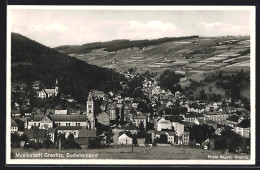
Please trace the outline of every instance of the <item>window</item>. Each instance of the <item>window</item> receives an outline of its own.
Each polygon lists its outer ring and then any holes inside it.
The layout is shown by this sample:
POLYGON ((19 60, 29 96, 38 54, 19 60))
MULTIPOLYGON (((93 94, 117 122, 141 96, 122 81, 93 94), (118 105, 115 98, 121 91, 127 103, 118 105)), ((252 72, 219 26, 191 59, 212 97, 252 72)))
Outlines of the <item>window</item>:
POLYGON ((89 113, 91 113, 91 110, 89 110, 89 113))
POLYGON ((66 126, 70 126, 70 123, 66 123, 66 126))
POLYGON ((36 126, 36 123, 34 123, 34 126, 36 126))
POLYGON ((76 134, 76 132, 74 132, 74 137, 76 134))
POLYGON ((76 123, 76 126, 80 126, 80 123, 76 123))
POLYGON ((57 126, 61 126, 61 123, 57 123, 57 126))

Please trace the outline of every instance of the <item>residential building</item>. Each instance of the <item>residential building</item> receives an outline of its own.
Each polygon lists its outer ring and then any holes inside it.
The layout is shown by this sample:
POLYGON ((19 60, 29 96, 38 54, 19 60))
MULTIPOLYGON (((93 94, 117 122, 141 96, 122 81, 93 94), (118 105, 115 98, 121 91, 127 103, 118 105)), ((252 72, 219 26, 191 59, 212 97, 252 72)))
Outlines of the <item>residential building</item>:
POLYGON ((15 120, 13 118, 11 121, 11 133, 15 133, 18 132, 18 126, 15 120))
POLYGON ((235 132, 239 134, 244 137, 249 138, 250 136, 250 119, 246 119, 242 120, 234 129, 234 133, 235 132))
POLYGON ((66 138, 71 134, 75 135, 74 136, 74 138, 78 138, 79 130, 83 129, 82 128, 81 126, 59 126, 61 127, 57 127, 56 130, 57 134, 64 134, 66 138))
POLYGON ((88 148, 88 146, 90 142, 91 139, 93 139, 97 138, 96 134, 96 130, 90 130, 84 129, 80 129, 78 132, 78 137, 74 139, 76 143, 78 143, 81 147, 82 148, 88 148))
POLYGON ((165 129, 171 130, 172 129, 172 125, 170 121, 165 119, 166 118, 162 118, 158 120, 157 125, 157 131, 158 131, 167 130, 165 129))
POLYGON ((53 89, 42 89, 42 90, 38 92, 38 97, 42 99, 54 96, 57 96, 59 91, 58 86, 58 80, 56 80, 55 88, 53 89))
POLYGON ((189 145, 189 139, 190 133, 188 132, 184 132, 182 136, 183 144, 184 145, 189 145))
POLYGON ((124 133, 118 137, 118 144, 128 145, 132 145, 132 138, 128 136, 124 133))

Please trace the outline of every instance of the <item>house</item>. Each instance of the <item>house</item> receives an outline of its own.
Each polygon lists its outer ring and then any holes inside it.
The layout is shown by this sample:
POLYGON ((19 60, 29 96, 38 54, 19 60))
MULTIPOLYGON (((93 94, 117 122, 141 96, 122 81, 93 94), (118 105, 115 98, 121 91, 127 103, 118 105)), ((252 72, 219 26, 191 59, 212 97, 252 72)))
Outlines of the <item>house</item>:
POLYGON ((11 133, 15 133, 18 132, 18 126, 15 120, 13 118, 11 121, 11 133))
POLYGON ((118 137, 118 144, 128 145, 132 145, 132 138, 131 138, 124 133, 118 137))
POLYGON ((133 120, 133 124, 138 127, 139 127, 139 126, 142 121, 145 129, 146 127, 146 122, 147 116, 143 114, 136 114, 135 116, 134 114, 133 120))
POLYGON ((173 106, 173 102, 169 101, 166 103, 166 107, 168 108, 173 106))
POLYGON ((216 122, 221 123, 225 122, 227 118, 229 118, 231 115, 227 113, 219 113, 215 112, 211 113, 212 112, 208 113, 205 114, 206 120, 211 120, 216 122))
POLYGON ((194 114, 193 113, 189 114, 183 115, 184 121, 187 122, 193 122, 197 120, 195 119, 199 120, 197 119, 204 119, 205 121, 205 116, 201 114, 194 114))
POLYGON ((242 120, 234 129, 234 133, 235 132, 239 134, 244 137, 249 138, 250 136, 250 119, 246 119, 242 120))
POLYGON ((129 126, 124 126, 124 130, 126 131, 130 131, 132 135, 133 134, 137 134, 137 132, 138 128, 136 126, 132 125, 127 125, 129 126))
POLYGON ((28 129, 29 129, 33 126, 37 126, 41 129, 49 129, 54 127, 54 125, 57 126, 79 126, 86 127, 87 125, 87 119, 85 115, 62 115, 56 114, 58 115, 34 115, 30 121, 28 121, 28 129))
POLYGON ((56 128, 56 133, 59 134, 64 134, 66 138, 71 134, 75 135, 74 136, 74 138, 78 138, 79 130, 83 129, 82 128, 81 126, 61 126, 56 128))
POLYGON ((165 119, 170 121, 173 128, 176 133, 177 136, 181 136, 183 134, 184 130, 184 123, 182 121, 181 117, 177 116, 168 115, 170 116, 164 115, 164 117, 165 119))
POLYGON ((74 139, 76 143, 78 143, 81 147, 82 148, 88 148, 88 146, 90 142, 91 139, 99 138, 96 135, 96 130, 90 130, 84 129, 80 129, 78 132, 78 138, 76 138, 74 139))
POLYGON ((145 138, 137 138, 137 145, 140 146, 145 146, 145 138))
POLYGON ((184 124, 183 123, 175 122, 171 122, 173 127, 175 131, 177 136, 181 136, 184 132, 184 124))
POLYGON ((20 110, 14 109, 12 109, 11 112, 12 117, 18 118, 22 116, 21 115, 20 110))
POLYGON ((38 97, 42 99, 54 96, 57 96, 59 91, 58 86, 58 81, 56 78, 56 82, 55 87, 54 89, 43 89, 40 91, 38 91, 38 97))
POLYGON ((45 140, 47 136, 46 130, 44 129, 35 128, 28 130, 26 129, 24 132, 24 133, 28 138, 31 142, 32 141, 43 143, 44 139, 45 140))
POLYGON ((103 111, 107 110, 107 107, 109 103, 109 101, 104 100, 101 102, 100 109, 103 111))
POLYGON ((39 127, 41 129, 52 129, 54 124, 54 122, 52 118, 48 115, 34 115, 31 121, 28 122, 28 128, 29 130, 32 126, 35 127, 39 127))
POLYGON ((105 112, 104 111, 97 116, 97 121, 102 124, 105 125, 109 125, 110 124, 109 115, 105 112))
POLYGON ((18 130, 21 129, 21 131, 25 131, 23 130, 28 128, 28 120, 31 118, 27 117, 25 117, 21 118, 15 119, 18 120, 19 119, 18 126, 18 130), (21 128, 19 127, 21 124, 21 128), (23 129, 22 127, 23 125, 23 129))
POLYGON ((166 118, 162 118, 158 120, 157 125, 157 131, 160 131, 168 129, 171 130, 172 129, 172 125, 170 121, 165 119, 166 118))
POLYGON ((109 104, 107 108, 109 115, 110 120, 116 120, 116 110, 117 106, 116 103, 113 102, 109 104))
POLYGON ((234 115, 230 116, 230 117, 226 119, 226 123, 225 124, 231 127, 235 128, 244 118, 242 117, 237 116, 239 115, 234 115))
POLYGON ((92 94, 93 97, 96 98, 103 98, 104 100, 105 93, 102 91, 95 90, 91 90, 92 94))
POLYGON ((67 110, 55 110, 54 114, 58 114, 65 115, 67 114, 67 110))
POLYGON ((189 145, 189 140, 190 132, 187 132, 187 131, 183 133, 182 137, 183 145, 189 145))
POLYGON ((167 135, 167 142, 172 143, 170 144, 174 144, 174 140, 175 132, 168 132, 164 133, 167 135))

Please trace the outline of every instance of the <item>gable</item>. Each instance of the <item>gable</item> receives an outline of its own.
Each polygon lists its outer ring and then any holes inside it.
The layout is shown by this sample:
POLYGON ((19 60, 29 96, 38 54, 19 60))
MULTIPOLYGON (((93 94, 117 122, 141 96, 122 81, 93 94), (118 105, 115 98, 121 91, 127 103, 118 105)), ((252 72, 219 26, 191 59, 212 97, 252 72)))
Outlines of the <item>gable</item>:
POLYGON ((53 121, 47 116, 45 116, 41 121, 41 122, 48 123, 52 123, 53 121))

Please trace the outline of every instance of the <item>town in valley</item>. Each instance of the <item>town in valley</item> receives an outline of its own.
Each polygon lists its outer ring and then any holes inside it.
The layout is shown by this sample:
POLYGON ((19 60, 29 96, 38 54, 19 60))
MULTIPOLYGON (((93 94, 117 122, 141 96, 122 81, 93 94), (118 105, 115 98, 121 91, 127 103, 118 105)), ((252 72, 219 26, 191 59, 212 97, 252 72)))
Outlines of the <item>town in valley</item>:
POLYGON ((7 131, 10 136, 10 152, 11 159, 109 159, 150 160, 249 160, 252 156, 252 123, 254 116, 252 97, 252 58, 252 42, 247 19, 237 19, 237 15, 248 19, 249 11, 152 11, 104 11, 107 15, 101 15, 96 11, 59 10, 55 11, 13 10, 13 16, 12 30, 10 38, 11 50, 10 60, 11 64, 10 73, 10 100, 7 104, 9 110, 7 114, 10 118, 10 123, 7 131), (185 17, 194 15, 194 19, 184 24, 185 17), (21 21, 20 15, 31 18, 25 20, 26 26, 21 21), (42 21, 34 17, 42 13, 42 21), (100 23, 104 25, 107 29, 100 28, 100 23), (141 16, 142 12, 148 15, 141 16))
MULTIPOLYGON (((221 54, 210 58, 190 62, 183 54, 183 61, 187 61, 181 70, 164 69, 163 73, 146 71, 139 74, 137 68, 130 68, 125 71, 114 70, 123 76, 123 81, 119 81, 117 87, 111 90, 90 89, 83 103, 78 101, 69 94, 64 94, 58 77, 53 78, 52 88, 48 88, 40 81, 30 81, 19 83, 12 83, 12 103, 11 118, 12 148, 47 148, 51 150, 81 149, 108 148, 128 146, 136 148, 171 147, 196 148, 203 150, 220 150, 225 152, 250 154, 250 109, 248 99, 237 93, 237 90, 244 89, 249 79, 248 72, 242 69, 231 72, 224 69, 234 66, 239 65, 242 58, 245 64, 250 60, 245 60, 249 52, 247 37, 238 38, 246 40, 232 41, 219 42, 214 45, 215 52, 222 46, 221 54), (204 68, 214 64, 220 67, 224 70, 211 69, 217 74, 198 72, 204 68), (195 76, 204 76, 203 80, 195 80, 195 76), (237 87, 233 86, 235 81, 243 82, 237 87), (192 64, 201 66, 192 68, 192 64), (230 52, 222 52, 224 49, 230 52), (201 90, 196 93, 197 88, 201 90)), ((164 67, 156 67, 162 69, 164 67)))

